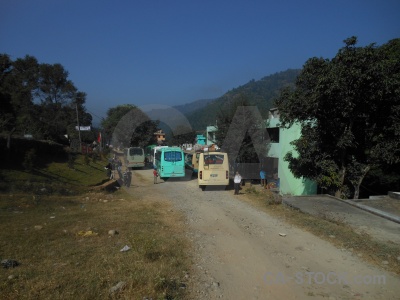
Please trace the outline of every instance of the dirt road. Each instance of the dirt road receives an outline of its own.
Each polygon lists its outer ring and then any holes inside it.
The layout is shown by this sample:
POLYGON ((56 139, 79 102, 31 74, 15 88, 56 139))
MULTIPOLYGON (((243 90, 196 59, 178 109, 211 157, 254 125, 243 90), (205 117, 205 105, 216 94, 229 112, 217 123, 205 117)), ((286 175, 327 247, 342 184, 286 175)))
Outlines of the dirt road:
POLYGON ((193 270, 189 277, 191 281, 188 287, 191 291, 191 299, 351 299, 400 299, 400 278, 381 269, 362 262, 356 254, 344 249, 337 249, 329 243, 303 230, 290 226, 285 222, 260 211, 240 200, 245 194, 234 196, 232 190, 215 189, 202 191, 198 188, 196 180, 170 180, 154 185, 151 170, 134 170, 132 191, 148 197, 160 198, 172 203, 175 210, 182 212, 186 220, 188 238, 192 241, 194 247, 193 260, 193 270))

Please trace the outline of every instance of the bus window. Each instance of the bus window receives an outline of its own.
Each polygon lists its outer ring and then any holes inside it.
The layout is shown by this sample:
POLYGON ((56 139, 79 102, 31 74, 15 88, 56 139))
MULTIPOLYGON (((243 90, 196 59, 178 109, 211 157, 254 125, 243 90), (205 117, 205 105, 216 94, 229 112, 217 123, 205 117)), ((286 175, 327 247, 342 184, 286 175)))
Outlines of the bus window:
POLYGON ((182 152, 174 151, 169 151, 164 153, 164 160, 168 162, 174 162, 181 161, 182 159, 182 152))
POLYGON ((204 155, 204 163, 207 164, 223 164, 224 160, 224 156, 222 155, 218 155, 212 154, 210 155, 204 155))
POLYGON ((131 168, 140 168, 145 166, 145 160, 144 149, 139 147, 131 147, 127 149, 124 149, 124 152, 126 167, 131 168))

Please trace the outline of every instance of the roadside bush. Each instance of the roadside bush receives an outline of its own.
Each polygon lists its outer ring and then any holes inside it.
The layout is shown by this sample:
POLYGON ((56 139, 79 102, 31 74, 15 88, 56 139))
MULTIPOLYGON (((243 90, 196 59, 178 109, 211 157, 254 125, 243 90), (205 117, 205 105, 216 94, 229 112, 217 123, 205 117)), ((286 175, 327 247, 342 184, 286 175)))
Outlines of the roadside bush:
POLYGON ((25 153, 24 159, 22 164, 26 171, 32 171, 35 166, 37 158, 36 151, 35 149, 31 149, 25 153))
POLYGON ((86 155, 88 154, 84 155, 84 161, 85 165, 89 165, 90 163, 90 159, 88 155, 86 155))
POLYGON ((98 157, 97 153, 93 153, 92 156, 92 162, 95 163, 97 162, 98 158, 98 157))
POLYGON ((282 203, 282 198, 279 194, 269 191, 271 190, 266 190, 266 198, 265 198, 267 206, 268 205, 278 205, 282 203))
POLYGON ((75 156, 71 153, 68 153, 68 166, 70 169, 74 169, 75 160, 75 156))

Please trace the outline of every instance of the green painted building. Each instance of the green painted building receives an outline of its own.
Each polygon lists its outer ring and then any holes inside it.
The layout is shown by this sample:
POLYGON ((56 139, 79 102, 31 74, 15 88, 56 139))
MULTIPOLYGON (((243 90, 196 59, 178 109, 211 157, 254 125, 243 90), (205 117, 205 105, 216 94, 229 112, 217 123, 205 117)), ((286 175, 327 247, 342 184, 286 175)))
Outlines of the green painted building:
POLYGON ((271 142, 267 152, 266 169, 278 169, 279 185, 279 190, 281 195, 293 195, 297 196, 302 195, 310 195, 317 194, 317 184, 309 179, 303 178, 295 178, 288 167, 288 162, 284 161, 284 156, 290 151, 295 152, 293 146, 289 143, 299 138, 301 133, 301 129, 300 125, 294 125, 288 129, 280 128, 279 113, 277 109, 271 109, 269 115, 267 122, 267 131, 271 142))

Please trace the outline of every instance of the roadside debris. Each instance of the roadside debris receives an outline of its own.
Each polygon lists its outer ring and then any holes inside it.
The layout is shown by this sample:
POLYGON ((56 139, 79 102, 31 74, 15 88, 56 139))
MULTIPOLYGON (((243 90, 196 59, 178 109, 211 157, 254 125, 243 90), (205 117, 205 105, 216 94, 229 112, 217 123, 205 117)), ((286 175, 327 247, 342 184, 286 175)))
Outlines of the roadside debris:
POLYGON ((108 233, 109 236, 113 236, 118 234, 120 233, 116 230, 109 230, 108 233))
POLYGON ((80 231, 76 234, 79 236, 85 236, 83 237, 92 236, 96 236, 99 234, 97 233, 96 233, 90 230, 86 231, 80 231))
POLYGON ((130 250, 132 248, 127 245, 126 245, 119 251, 121 252, 125 252, 130 250))
POLYGON ((121 290, 125 287, 126 283, 122 281, 119 282, 114 286, 111 288, 110 287, 109 293, 112 294, 113 294, 120 291, 121 290))
POLYGON ((18 261, 10 259, 5 259, 1 261, 1 266, 2 264, 3 268, 9 269, 7 268, 13 268, 18 266, 21 264, 18 261))
POLYGON ((279 236, 285 237, 287 235, 284 233, 279 233, 279 236))

